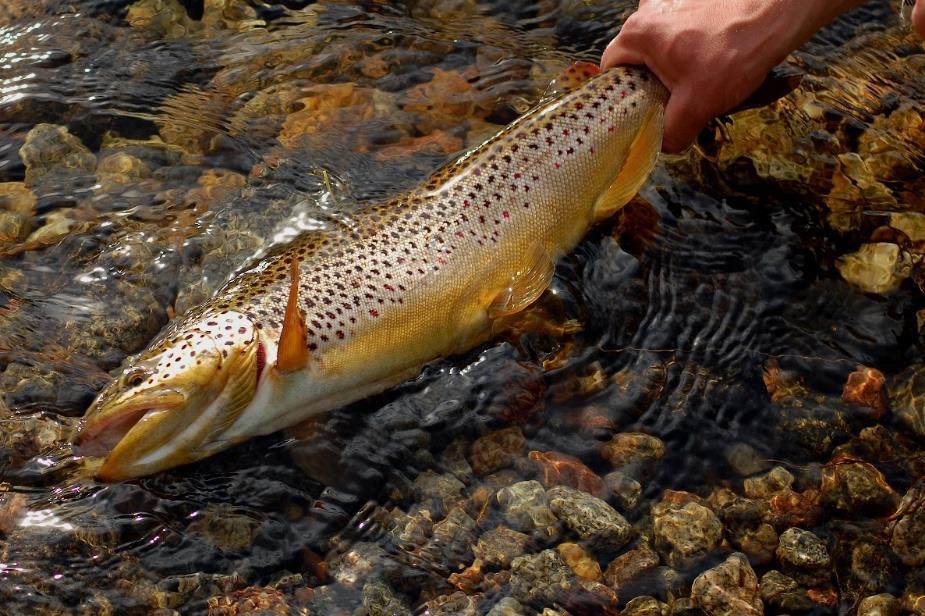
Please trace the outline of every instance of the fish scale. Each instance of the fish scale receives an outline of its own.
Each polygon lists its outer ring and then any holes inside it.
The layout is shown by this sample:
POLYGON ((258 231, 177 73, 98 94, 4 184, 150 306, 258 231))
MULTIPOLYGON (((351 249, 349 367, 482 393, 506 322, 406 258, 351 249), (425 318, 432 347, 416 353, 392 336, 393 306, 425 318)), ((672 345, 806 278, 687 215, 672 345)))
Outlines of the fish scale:
MULTIPOLYGON (((212 398, 205 413, 214 415, 208 437, 202 437, 187 420, 175 455, 164 453, 177 438, 150 424, 159 445, 146 456, 137 453, 147 415, 118 444, 103 464, 103 477, 120 478, 198 459, 258 434, 266 434, 379 391, 417 373, 428 361, 473 347, 490 336, 492 320, 524 309, 546 289, 557 258, 572 248, 594 222, 613 213, 635 193, 650 171, 661 141, 661 119, 667 92, 645 69, 621 68, 597 74, 587 65, 575 65, 557 81, 559 92, 475 149, 436 171, 420 186, 392 199, 360 208, 346 225, 305 233, 227 283, 211 301, 190 312, 135 361, 146 366, 149 387, 179 380, 176 369, 165 380, 160 357, 166 354, 195 351, 184 338, 193 330, 201 344, 199 355, 239 364, 255 374, 253 391, 230 393, 227 386, 212 398), (281 349, 287 311, 303 324, 297 333, 307 355, 294 365, 281 349), (289 303, 291 286, 297 282, 296 305, 289 303), (119 470, 140 458, 139 470, 119 470), (229 399, 247 399, 234 409, 229 399)), ((113 392, 105 392, 90 411, 84 432, 105 433, 108 405, 118 407, 113 392)))

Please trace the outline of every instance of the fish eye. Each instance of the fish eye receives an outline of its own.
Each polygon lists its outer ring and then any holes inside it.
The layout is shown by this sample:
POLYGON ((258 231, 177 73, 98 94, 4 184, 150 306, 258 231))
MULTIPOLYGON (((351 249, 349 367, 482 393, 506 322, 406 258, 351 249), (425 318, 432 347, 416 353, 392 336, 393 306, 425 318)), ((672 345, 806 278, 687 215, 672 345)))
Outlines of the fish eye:
POLYGON ((141 385, 145 380, 147 373, 145 370, 138 368, 134 368, 125 374, 124 379, 125 384, 130 387, 135 387, 141 385))

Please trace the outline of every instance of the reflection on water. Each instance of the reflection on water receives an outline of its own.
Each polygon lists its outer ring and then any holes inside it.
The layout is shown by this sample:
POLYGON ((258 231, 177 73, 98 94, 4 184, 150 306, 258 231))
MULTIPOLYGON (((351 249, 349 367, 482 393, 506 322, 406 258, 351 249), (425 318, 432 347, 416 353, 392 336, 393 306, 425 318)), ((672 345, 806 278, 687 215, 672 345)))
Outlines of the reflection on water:
POLYGON ((478 614, 643 612, 665 601, 676 614, 711 604, 703 584, 725 585, 712 567, 742 567, 730 551, 742 551, 762 583, 735 589, 772 613, 849 613, 866 597, 889 592, 913 613, 925 602, 923 492, 925 420, 922 343, 925 225, 925 52, 884 3, 872 2, 825 30, 793 58, 808 73, 800 89, 772 106, 720 120, 691 154, 665 162, 642 194, 559 265, 552 293, 494 344, 428 367, 420 378, 291 432, 257 439, 205 462, 128 484, 97 485, 66 447, 68 433, 113 369, 250 259, 299 230, 349 224, 352 207, 410 186, 459 150, 479 143, 539 99, 552 76, 574 59, 593 59, 631 9, 630 2, 323 2, 14 0, 0 7, 0 571, 0 613, 247 613, 478 614))

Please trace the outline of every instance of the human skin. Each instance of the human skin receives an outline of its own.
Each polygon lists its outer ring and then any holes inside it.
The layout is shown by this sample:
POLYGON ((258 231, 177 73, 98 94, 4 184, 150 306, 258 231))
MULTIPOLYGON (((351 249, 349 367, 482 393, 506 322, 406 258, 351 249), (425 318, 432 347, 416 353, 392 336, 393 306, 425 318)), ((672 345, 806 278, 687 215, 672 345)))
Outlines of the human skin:
MULTIPOLYGON (((640 0, 638 11, 628 18, 617 37, 609 44, 602 57, 601 65, 604 69, 618 65, 645 65, 657 75, 671 93, 666 109, 662 151, 676 153, 686 149, 710 120, 742 103, 763 81, 771 69, 808 40, 819 29, 847 10, 861 4, 863 0, 640 0)), ((919 0, 912 17, 914 27, 925 38, 925 0, 919 0)))
POLYGON ((925 0, 919 1, 913 9, 912 20, 913 25, 921 38, 925 39, 925 0))

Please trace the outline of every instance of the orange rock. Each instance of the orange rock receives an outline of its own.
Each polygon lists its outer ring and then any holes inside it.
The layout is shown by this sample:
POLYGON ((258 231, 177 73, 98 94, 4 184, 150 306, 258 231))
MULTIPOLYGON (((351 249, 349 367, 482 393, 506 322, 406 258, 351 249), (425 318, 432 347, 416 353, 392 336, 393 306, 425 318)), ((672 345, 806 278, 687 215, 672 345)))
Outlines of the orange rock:
POLYGON ((285 596, 281 591, 271 588, 253 586, 232 593, 226 596, 212 597, 208 600, 208 616, 234 616, 257 613, 269 615, 277 614, 284 615, 289 613, 290 609, 285 596))
POLYGON ((377 117, 384 117, 395 114, 391 95, 374 89, 361 87, 353 83, 338 83, 336 84, 320 84, 309 87, 304 92, 305 96, 298 101, 297 105, 300 109, 288 115, 278 137, 279 142, 286 148, 295 148, 304 137, 316 135, 327 130, 348 127, 354 127, 361 122, 377 117))
POLYGON ((588 580, 599 581, 602 575, 601 568, 598 562, 593 558, 580 546, 574 543, 563 543, 557 546, 558 551, 565 561, 578 577, 588 580))
POLYGON ((601 478, 579 460, 572 456, 552 451, 547 452, 531 451, 527 456, 539 465, 542 474, 540 481, 547 487, 563 484, 589 493, 596 496, 601 496, 604 492, 604 484, 601 478))
POLYGON ((403 103, 403 110, 420 114, 422 118, 418 128, 438 126, 454 126, 472 116, 475 109, 476 90, 465 75, 455 70, 444 70, 434 67, 432 80, 414 87, 406 93, 403 103))
POLYGON ((407 157, 417 153, 424 153, 442 155, 449 154, 461 150, 464 144, 462 140, 445 131, 438 129, 427 135, 420 137, 403 137, 398 143, 387 146, 378 151, 375 156, 379 160, 389 160, 407 157))
POLYGON ((788 528, 796 526, 804 528, 813 527, 818 521, 821 515, 820 496, 818 491, 811 489, 801 493, 789 489, 778 492, 768 501, 771 518, 771 524, 777 528, 788 528))
POLYGON ((835 608, 838 604, 838 594, 833 588, 812 588, 807 590, 807 596, 815 603, 830 608, 835 608))
POLYGON ((449 575, 448 582, 460 590, 469 594, 474 593, 480 586, 484 580, 484 576, 482 572, 482 563, 478 558, 467 568, 459 573, 453 573, 449 575))
POLYGON ((850 374, 843 390, 842 397, 845 401, 867 407, 874 411, 875 418, 879 419, 886 412, 886 405, 883 387, 885 382, 885 375, 878 370, 864 366, 859 365, 857 370, 850 374))

